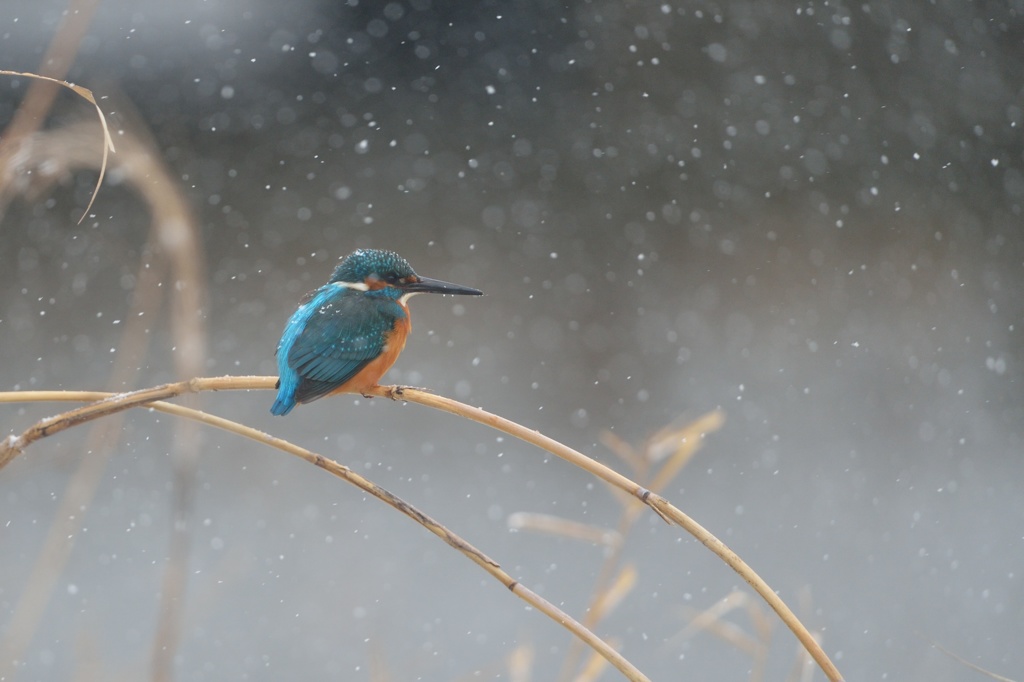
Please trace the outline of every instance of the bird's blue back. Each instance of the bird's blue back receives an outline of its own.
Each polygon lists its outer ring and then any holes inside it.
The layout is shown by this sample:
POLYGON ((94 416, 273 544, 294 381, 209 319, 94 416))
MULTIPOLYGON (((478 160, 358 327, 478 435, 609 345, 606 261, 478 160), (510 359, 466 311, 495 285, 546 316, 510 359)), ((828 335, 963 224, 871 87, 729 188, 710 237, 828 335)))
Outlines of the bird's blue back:
POLYGON ((271 409, 273 415, 285 415, 299 402, 306 402, 324 396, 342 385, 383 352, 387 334, 393 329, 396 320, 407 315, 395 297, 399 292, 386 289, 366 292, 348 288, 339 283, 329 283, 314 291, 289 319, 277 350, 277 357, 280 381, 278 397, 271 409))

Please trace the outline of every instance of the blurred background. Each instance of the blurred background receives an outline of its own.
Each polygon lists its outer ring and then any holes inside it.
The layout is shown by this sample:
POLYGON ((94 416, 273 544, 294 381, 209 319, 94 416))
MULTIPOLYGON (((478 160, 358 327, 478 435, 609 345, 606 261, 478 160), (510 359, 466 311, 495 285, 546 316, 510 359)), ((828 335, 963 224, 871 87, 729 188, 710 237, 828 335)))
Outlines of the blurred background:
MULTIPOLYGON (((93 89, 119 148, 85 220, 103 142, 91 105, 65 90, 20 140, 9 128, 33 81, 0 76, 0 121, 5 131, 0 262, 0 390, 133 388, 197 374, 274 374, 277 338, 301 295, 325 281, 337 260, 359 246, 398 250, 421 274, 484 289, 484 299, 416 298, 412 338, 387 381, 423 386, 533 427, 627 473, 627 465, 600 442, 605 429, 638 447, 655 431, 720 408, 727 421, 663 493, 747 560, 802 617, 848 680, 981 679, 934 644, 998 674, 1021 677, 1024 666, 1024 410, 1021 357, 1024 173, 1023 2, 645 2, 499 3, 219 0, 73 2, 6 0, 0 15, 0 68, 48 74, 47 48, 58 33, 70 69, 58 76, 93 89)), ((104 438, 80 428, 38 443, 0 472, 0 613, 7 680, 557 679, 571 637, 407 518, 298 459, 215 431, 184 432, 169 416, 137 411, 104 438), (513 677, 506 659, 532 657, 527 677, 513 677)), ((576 538, 509 530, 510 514, 531 511, 614 529, 622 507, 602 484, 564 462, 480 426, 417 406, 338 396, 271 418, 271 392, 203 394, 202 408, 284 437, 356 469, 451 527, 553 603, 582 618, 608 549, 576 538)), ((626 537, 623 559, 637 571, 633 591, 596 629, 652 678, 785 679, 798 664, 796 639, 776 622, 764 666, 719 635, 685 630, 692 617, 746 584, 692 538, 646 513, 626 537)), ((0 404, 3 436, 67 406, 0 404)), ((758 631, 742 608, 725 618, 753 638, 758 631)))

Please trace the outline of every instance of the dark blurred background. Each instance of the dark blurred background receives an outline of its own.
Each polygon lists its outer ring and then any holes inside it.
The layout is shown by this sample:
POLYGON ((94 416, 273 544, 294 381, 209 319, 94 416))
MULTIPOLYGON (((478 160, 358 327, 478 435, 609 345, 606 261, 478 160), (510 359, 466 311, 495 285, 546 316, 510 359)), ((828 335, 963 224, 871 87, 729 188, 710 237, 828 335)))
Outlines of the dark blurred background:
MULTIPOLYGON (((940 643, 972 663, 1013 678, 1024 670, 1024 473, 1021 351, 1024 175, 1023 2, 643 2, 507 3, 103 0, 89 26, 67 79, 92 88, 112 121, 136 121, 187 195, 201 228, 209 339, 204 374, 272 374, 277 337, 301 294, 325 281, 337 259, 358 247, 394 248, 422 274, 485 289, 485 299, 415 299, 410 344, 387 380, 422 386, 502 414, 623 469, 597 437, 606 428, 633 444, 671 421, 722 407, 728 422, 664 494, 744 556, 820 636, 847 680, 964 680, 977 675, 931 646, 940 643)), ((177 680, 368 679, 385 667, 393 679, 506 678, 502 658, 521 645, 533 645, 533 680, 554 679, 570 637, 414 523, 311 466, 235 437, 204 431, 191 514, 182 642, 173 663, 177 680)), ((415 406, 339 397, 302 407, 283 420, 269 416, 270 392, 205 395, 203 407, 313 448, 371 477, 477 544, 515 577, 575 615, 584 610, 603 550, 571 539, 508 531, 506 517, 516 511, 544 512, 599 525, 615 525, 620 507, 601 484, 559 460, 473 424, 415 406)), ((0 223, 0 389, 102 389, 109 380, 151 220, 146 204, 114 172, 79 226, 97 173, 83 170, 42 194, 14 198, 0 223)), ((137 679, 147 674, 173 507, 173 420, 144 412, 132 415, 75 533, 68 563, 12 680, 137 679)), ((626 545, 640 578, 628 600, 597 629, 652 678, 747 679, 752 660, 708 633, 680 640, 687 608, 706 609, 744 582, 696 542, 647 514, 626 545)), ((83 449, 75 431, 39 443, 0 473, 0 620, 5 632, 83 449)), ((0 68, 35 72, 67 8, 63 2, 6 0, 0 14, 0 68)), ((140 386, 175 378, 166 305, 152 320, 140 386)), ((767 679, 785 679, 798 646, 780 625, 772 642, 767 679)), ((58 406, 0 406, 3 433, 19 432, 58 406)), ((95 117, 87 104, 64 92, 44 129, 95 117)), ((30 81, 0 78, 0 125, 11 120, 30 81)))

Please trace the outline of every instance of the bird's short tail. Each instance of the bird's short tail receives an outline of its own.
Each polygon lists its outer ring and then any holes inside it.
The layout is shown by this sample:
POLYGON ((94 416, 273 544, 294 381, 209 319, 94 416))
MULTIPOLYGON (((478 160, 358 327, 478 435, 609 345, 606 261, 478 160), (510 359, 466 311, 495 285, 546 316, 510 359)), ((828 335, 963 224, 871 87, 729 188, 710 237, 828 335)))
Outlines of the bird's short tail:
POLYGON ((285 402, 279 398, 274 403, 270 410, 273 415, 278 416, 286 415, 294 408, 294 403, 285 402))
POLYGON ((287 415, 293 409, 296 404, 294 394, 294 390, 289 391, 287 388, 282 389, 280 379, 276 386, 279 390, 278 395, 270 410, 272 415, 279 416, 287 415))

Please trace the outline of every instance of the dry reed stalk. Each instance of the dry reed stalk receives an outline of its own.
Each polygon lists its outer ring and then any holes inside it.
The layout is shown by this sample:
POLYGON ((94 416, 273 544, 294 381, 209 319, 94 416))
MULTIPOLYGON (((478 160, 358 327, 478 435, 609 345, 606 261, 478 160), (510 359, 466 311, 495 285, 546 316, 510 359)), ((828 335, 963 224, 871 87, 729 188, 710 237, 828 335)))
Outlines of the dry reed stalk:
POLYGON ((16 143, 20 137, 34 133, 41 125, 51 110, 58 91, 56 82, 64 80, 77 54, 81 42, 99 5, 99 0, 70 0, 66 11, 49 45, 38 70, 45 80, 37 80, 32 83, 0 142, 0 151, 7 144, 16 143))
POLYGON ((690 621, 677 637, 683 639, 690 638, 701 632, 708 632, 721 639, 747 655, 754 657, 760 644, 758 640, 745 632, 736 624, 722 619, 729 613, 745 605, 745 594, 733 592, 703 611, 687 607, 685 612, 690 621))
POLYGON ((183 406, 163 401, 160 397, 169 397, 202 390, 225 390, 235 388, 270 388, 276 381, 276 377, 250 377, 240 384, 237 377, 196 379, 123 394, 110 394, 94 392, 16 392, 0 393, 0 402, 15 402, 12 397, 18 396, 49 400, 100 400, 60 415, 43 420, 17 438, 11 437, 0 443, 0 467, 8 463, 30 443, 36 440, 132 407, 146 407, 222 429, 292 454, 340 478, 389 505, 421 525, 483 569, 518 597, 584 641, 630 680, 636 682, 649 681, 647 677, 614 649, 566 613, 513 578, 497 563, 471 544, 412 505, 345 466, 314 452, 245 425, 183 406))
MULTIPOLYGON (((715 410, 682 427, 667 426, 647 438, 641 452, 609 430, 601 431, 600 441, 629 466, 635 479, 643 481, 651 478, 650 490, 657 493, 672 480, 700 448, 705 434, 715 431, 724 423, 724 412, 715 410), (653 464, 665 461, 662 467, 652 476, 653 464)), ((608 487, 623 508, 617 528, 612 532, 623 540, 605 558, 595 580, 590 602, 583 621, 588 628, 595 629, 604 613, 597 607, 611 586, 614 574, 621 561, 625 539, 639 518, 644 506, 617 487, 608 487)), ((577 642, 571 642, 559 674, 558 680, 567 681, 579 664, 582 651, 577 642)))
POLYGON ((671 640, 684 639, 703 631, 715 636, 752 658, 750 682, 762 682, 765 675, 774 622, 759 608, 757 603, 746 593, 734 591, 702 612, 688 607, 684 609, 684 615, 691 620, 684 629, 671 640), (750 635, 734 623, 723 620, 726 615, 740 608, 745 608, 753 626, 754 635, 750 635))
MULTIPOLYGON (((150 238, 144 253, 154 253, 157 262, 167 261, 172 284, 164 289, 171 298, 171 325, 175 348, 174 363, 178 378, 200 375, 206 355, 206 331, 202 316, 206 301, 204 261, 197 223, 188 202, 138 117, 125 102, 121 110, 130 112, 120 135, 121 149, 112 166, 148 205, 152 216, 150 238)), ((185 570, 189 544, 188 520, 201 434, 192 422, 177 423, 174 452, 175 477, 169 557, 162 582, 158 623, 151 652, 152 677, 159 682, 171 679, 172 661, 180 640, 185 570)), ((64 175, 81 168, 100 170, 97 191, 106 169, 107 156, 98 159, 89 142, 97 138, 95 126, 82 122, 54 130, 36 133, 24 139, 17 153, 3 169, 3 177, 26 178, 19 187, 5 182, 5 191, 38 192, 64 175)), ((33 598, 35 611, 44 605, 71 548, 54 552, 49 541, 37 564, 49 560, 33 586, 24 593, 33 598)), ((95 492, 107 459, 85 459, 68 489, 74 509, 84 506, 95 492)), ((8 638, 12 652, 20 655, 36 628, 31 626, 8 638)), ((134 371, 115 371, 110 383, 116 390, 133 383, 134 371)), ((119 429, 114 424, 99 426, 107 436, 105 448, 97 442, 95 450, 104 451, 111 447, 119 429)), ((139 368, 141 356, 127 355, 118 359, 121 366, 139 368)), ((141 267, 137 282, 152 280, 152 273, 141 267)), ((104 138, 110 140, 106 121, 99 112, 104 138)), ((90 91, 70 86, 95 104, 90 91)), ((185 398, 192 406, 198 406, 198 395, 185 398)), ((128 324, 137 323, 139 311, 133 311, 128 324)), ((76 521, 55 522, 55 526, 80 523, 76 521)), ((26 615, 26 622, 39 621, 26 615)))
POLYGON ((615 547, 621 544, 622 537, 614 531, 601 527, 568 520, 561 517, 546 514, 523 512, 518 512, 510 515, 506 523, 509 528, 515 530, 524 530, 555 535, 610 547, 615 547))
POLYGON ((937 642, 931 641, 931 645, 939 651, 967 668, 998 682, 1016 682, 1012 679, 995 673, 973 663, 946 648, 937 642))
MULTIPOLYGON (((28 194, 33 184, 40 180, 47 185, 52 181, 51 174, 47 170, 40 173, 35 177, 25 171, 26 167, 32 168, 31 159, 41 157, 34 148, 37 140, 47 138, 52 132, 30 134, 11 135, 4 138, 0 151, 0 218, 6 204, 14 196, 20 194, 28 194)), ((98 116, 102 129, 102 140, 101 154, 97 168, 99 172, 97 181, 89 201, 78 222, 81 223, 88 214, 102 184, 108 165, 108 153, 115 150, 106 119, 93 94, 89 89, 67 82, 31 73, 0 70, 0 75, 21 76, 31 79, 65 87, 73 91, 93 105, 98 116)))
MULTIPOLYGON (((557 441, 502 417, 468 405, 414 388, 398 386, 379 386, 368 392, 371 395, 420 404, 476 421, 535 445, 617 487, 648 506, 662 519, 680 526, 697 539, 744 579, 772 608, 831 681, 842 680, 842 676, 815 639, 786 604, 749 565, 710 532, 667 500, 608 467, 557 441)), ((104 399, 38 422, 19 436, 12 435, 0 443, 0 468, 6 465, 34 441, 91 420, 122 410, 149 404, 186 393, 208 390, 238 390, 271 389, 276 385, 276 376, 225 377, 195 378, 195 379, 112 396, 92 393, 93 399, 104 399)), ((27 391, 0 394, 0 402, 37 399, 54 400, 71 400, 70 395, 86 395, 85 392, 51 392, 27 391)))
MULTIPOLYGON (((585 662, 580 671, 572 682, 597 682, 607 667, 607 662, 595 654, 592 652, 585 662)), ((611 641, 618 647, 621 643, 613 639, 611 641)))
POLYGON ((534 650, 532 645, 518 645, 506 658, 509 682, 531 682, 531 674, 533 666, 534 656, 534 650))

